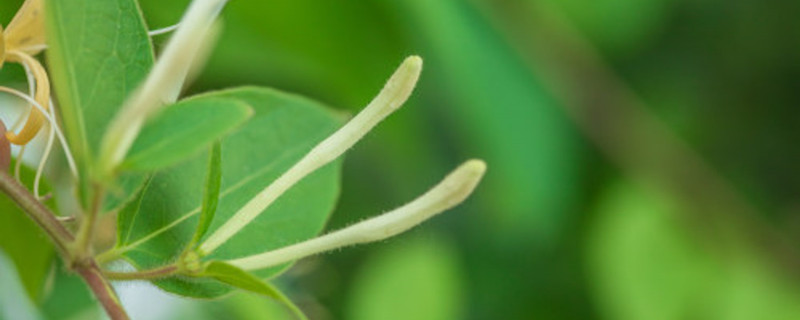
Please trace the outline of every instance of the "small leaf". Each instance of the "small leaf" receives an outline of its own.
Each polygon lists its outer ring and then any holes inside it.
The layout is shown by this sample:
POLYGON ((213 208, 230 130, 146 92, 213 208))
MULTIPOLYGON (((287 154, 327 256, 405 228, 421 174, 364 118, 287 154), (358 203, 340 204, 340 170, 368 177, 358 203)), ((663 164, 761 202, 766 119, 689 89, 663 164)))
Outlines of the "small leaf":
POLYGON ((166 108, 164 112, 151 121, 144 127, 126 159, 121 166, 124 170, 143 171, 149 171, 163 168, 173 165, 198 153, 213 141, 228 133, 251 117, 253 112, 249 106, 238 100, 209 97, 199 97, 185 100, 166 108))
POLYGON ((232 265, 219 261, 210 261, 199 276, 209 277, 238 288, 270 297, 284 304, 300 319, 307 319, 301 310, 296 306, 284 295, 277 289, 270 284, 247 272, 232 265))
POLYGON ((208 172, 206 178, 206 188, 203 195, 203 202, 197 229, 190 244, 194 246, 204 236, 213 220, 218 205, 222 174, 221 161, 221 145, 218 141, 212 147, 209 159, 208 172))
POLYGON ((210 261, 200 275, 201 277, 209 277, 238 288, 271 297, 279 300, 283 298, 283 295, 270 285, 262 281, 253 275, 232 265, 219 261, 210 261))

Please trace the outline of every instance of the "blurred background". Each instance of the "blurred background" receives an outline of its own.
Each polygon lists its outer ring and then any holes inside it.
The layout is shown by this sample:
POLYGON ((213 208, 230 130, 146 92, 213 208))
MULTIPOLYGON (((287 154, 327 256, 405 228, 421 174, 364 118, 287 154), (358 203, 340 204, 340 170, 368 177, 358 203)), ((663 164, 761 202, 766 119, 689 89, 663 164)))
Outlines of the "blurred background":
MULTIPOLYGON (((347 154, 340 205, 327 227, 334 230, 412 200, 467 158, 483 158, 490 167, 484 182, 466 203, 401 236, 385 242, 355 247, 301 261, 276 282, 314 319, 800 319, 800 69, 800 1, 661 0, 388 0, 384 1, 232 0, 223 12, 223 32, 205 70, 198 76, 188 93, 249 84, 268 86, 305 95, 353 114, 369 102, 403 58, 416 53, 425 59, 424 75, 410 101, 347 154)), ((214 302, 184 300, 151 292, 145 284, 121 285, 123 300, 139 318, 265 319, 286 317, 280 306, 257 296, 239 294, 214 302)), ((152 30, 177 23, 189 0, 141 0, 142 10, 152 30)), ((45 317, 85 317, 88 313, 50 308, 45 317)), ((21 1, 5 0, 2 11, 12 12, 21 1)), ((157 49, 168 41, 168 35, 154 38, 157 49)), ((0 271, 2 287, 11 275, 0 271)))

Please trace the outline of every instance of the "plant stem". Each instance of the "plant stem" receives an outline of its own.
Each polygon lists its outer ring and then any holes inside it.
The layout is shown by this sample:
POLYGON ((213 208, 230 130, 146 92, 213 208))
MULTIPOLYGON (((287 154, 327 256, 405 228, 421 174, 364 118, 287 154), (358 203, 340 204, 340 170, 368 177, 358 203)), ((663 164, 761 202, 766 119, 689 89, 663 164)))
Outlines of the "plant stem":
POLYGON ((74 238, 72 234, 57 220, 55 215, 32 195, 27 189, 6 172, 0 172, 0 189, 5 193, 33 220, 44 230, 54 243, 61 254, 65 257, 69 257, 68 244, 72 242, 74 238))
POLYGON ((7 173, 0 171, 0 190, 6 194, 33 220, 45 231, 64 258, 76 272, 80 274, 103 306, 111 319, 129 319, 121 305, 113 289, 105 278, 94 260, 89 257, 78 261, 70 248, 74 240, 74 236, 57 220, 55 215, 22 185, 7 173))
POLYGON ((104 274, 107 279, 116 280, 151 280, 163 278, 171 276, 178 272, 178 268, 175 264, 153 269, 134 272, 113 272, 105 271, 104 274))
POLYGON ((75 241, 74 248, 75 252, 74 257, 77 261, 91 257, 92 251, 92 239, 95 232, 96 220, 101 206, 104 193, 102 189, 98 185, 94 185, 92 200, 89 210, 83 219, 75 241))
POLYGON ((130 319, 121 304, 119 299, 110 284, 106 279, 101 271, 93 260, 88 260, 87 263, 76 268, 77 271, 85 281, 105 310, 111 320, 125 320, 130 319))

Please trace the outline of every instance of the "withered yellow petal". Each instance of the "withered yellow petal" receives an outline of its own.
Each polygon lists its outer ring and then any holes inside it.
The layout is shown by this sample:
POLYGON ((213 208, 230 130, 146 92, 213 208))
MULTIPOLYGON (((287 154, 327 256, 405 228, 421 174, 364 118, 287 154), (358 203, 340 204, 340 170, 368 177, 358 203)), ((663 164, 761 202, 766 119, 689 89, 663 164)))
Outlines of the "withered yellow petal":
POLYGON ((4 44, 7 51, 20 51, 30 55, 36 55, 44 48, 45 42, 45 30, 43 6, 43 0, 26 0, 8 25, 3 33, 5 38, 4 44))
MULTIPOLYGON (((42 65, 35 58, 17 51, 9 51, 8 56, 9 60, 18 61, 28 66, 33 73, 36 84, 36 91, 34 97, 37 103, 39 103, 45 110, 49 109, 50 86, 48 77, 42 65)), ((11 143, 18 145, 22 145, 27 144, 30 140, 34 138, 41 128, 44 123, 45 119, 44 115, 38 109, 33 108, 22 130, 17 134, 10 131, 5 134, 11 143)))
POLYGON ((3 32, 2 26, 0 26, 0 67, 1 69, 5 60, 5 38, 3 32))

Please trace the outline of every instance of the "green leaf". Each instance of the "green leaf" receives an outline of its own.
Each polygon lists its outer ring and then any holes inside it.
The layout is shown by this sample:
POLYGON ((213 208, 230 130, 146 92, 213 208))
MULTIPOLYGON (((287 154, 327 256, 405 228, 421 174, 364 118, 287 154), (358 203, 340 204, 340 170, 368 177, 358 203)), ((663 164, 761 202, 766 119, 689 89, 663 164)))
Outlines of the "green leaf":
POLYGON ((121 165, 122 170, 143 171, 150 171, 164 168, 177 163, 199 153, 214 141, 231 131, 246 121, 253 113, 252 109, 241 101, 210 96, 187 99, 167 108, 160 114, 146 124, 133 145, 126 159, 121 165))
MULTIPOLYGON (((135 0, 106 0, 102 1, 80 0, 46 0, 48 49, 47 55, 52 85, 58 100, 64 131, 77 162, 81 177, 81 199, 85 200, 88 194, 89 173, 102 137, 109 123, 128 97, 146 76, 154 62, 153 50, 143 17, 135 0)), ((113 208, 125 200, 144 180, 138 179, 133 183, 126 184, 118 197, 111 199, 107 206, 113 208)))
MULTIPOLYGON (((255 112, 251 120, 224 138, 221 143, 222 174, 219 201, 214 219, 208 231, 215 230, 247 202, 303 156, 315 145, 337 129, 342 121, 323 105, 304 98, 270 89, 252 88, 240 88, 203 95, 207 97, 231 98, 241 100, 251 106, 255 112)), ((153 268, 171 263, 182 252, 194 235, 203 204, 205 174, 208 170, 208 154, 206 153, 173 167, 155 173, 136 201, 131 201, 119 215, 118 245, 107 256, 121 255, 138 268, 153 268)), ((334 207, 338 197, 341 161, 337 161, 311 174, 291 189, 248 226, 209 256, 208 260, 226 260, 259 253, 312 238, 320 232, 334 207)), ((211 280, 179 276, 154 282, 165 290, 185 296, 202 297, 216 297, 229 292, 231 288, 211 280)), ((288 265, 254 271, 262 279, 275 277, 288 265)))
POLYGON ((129 201, 131 201, 132 195, 143 188, 146 180, 147 182, 148 175, 141 172, 121 172, 118 176, 114 184, 109 186, 107 194, 103 203, 103 208, 102 212, 109 212, 118 208, 129 201))
POLYGON ((143 186, 125 206, 118 212, 117 225, 117 247, 121 243, 126 242, 132 237, 131 232, 134 230, 133 227, 137 221, 139 210, 140 212, 143 199, 153 180, 152 176, 145 180, 143 186))
MULTIPOLYGON (((0 248, 14 263, 26 291, 32 300, 37 301, 40 297, 46 275, 56 255, 53 247, 46 235, 8 196, 0 193, 0 248)), ((30 190, 36 172, 23 166, 21 172, 21 180, 30 190)), ((47 194, 51 189, 43 182, 40 192, 47 194)), ((54 201, 51 199, 45 203, 51 207, 54 201)))
POLYGON ((202 277, 209 277, 238 288, 271 297, 275 299, 282 299, 283 295, 279 292, 275 288, 249 273, 234 266, 221 261, 211 261, 199 275, 202 277))
POLYGON ((238 288, 270 297, 286 305, 299 319, 307 319, 301 310, 296 306, 284 295, 280 291, 270 284, 247 272, 232 265, 219 261, 210 261, 200 275, 201 277, 209 277, 238 288))
POLYGON ((209 158, 208 171, 206 178, 206 187, 204 191, 202 208, 197 229, 192 239, 191 244, 193 245, 198 243, 200 239, 204 236, 213 220, 218 204, 220 189, 222 175, 221 162, 221 147, 220 143, 215 143, 212 148, 209 158))
POLYGON ((123 171, 116 183, 110 191, 104 203, 104 211, 111 211, 129 199, 131 193, 141 187, 146 177, 141 171, 162 168, 186 159, 199 152, 214 140, 229 132, 252 116, 253 110, 244 103, 238 100, 215 98, 202 98, 186 99, 168 108, 145 126, 133 146, 131 151, 126 160, 121 166, 129 171, 123 171))

